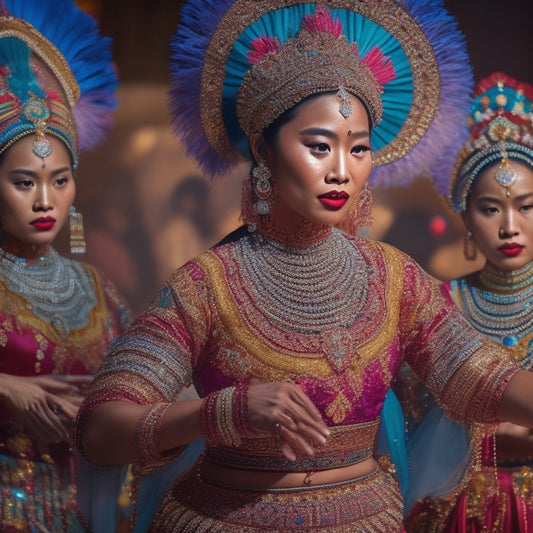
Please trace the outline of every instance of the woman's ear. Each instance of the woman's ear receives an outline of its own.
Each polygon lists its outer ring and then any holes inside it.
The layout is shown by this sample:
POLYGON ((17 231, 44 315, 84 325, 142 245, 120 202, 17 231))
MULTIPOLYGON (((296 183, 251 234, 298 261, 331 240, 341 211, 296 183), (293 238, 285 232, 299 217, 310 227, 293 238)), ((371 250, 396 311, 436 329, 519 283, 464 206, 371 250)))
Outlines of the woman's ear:
POLYGON ((249 145, 254 161, 258 163, 266 160, 266 144, 263 135, 260 133, 255 133, 250 136, 249 141, 249 145))

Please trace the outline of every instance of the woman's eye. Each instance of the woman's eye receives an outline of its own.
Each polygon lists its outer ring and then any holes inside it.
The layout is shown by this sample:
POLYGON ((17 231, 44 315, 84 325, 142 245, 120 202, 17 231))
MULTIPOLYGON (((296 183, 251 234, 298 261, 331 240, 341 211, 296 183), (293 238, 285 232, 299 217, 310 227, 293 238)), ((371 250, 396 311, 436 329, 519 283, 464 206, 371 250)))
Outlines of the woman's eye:
POLYGON ((352 151, 354 153, 357 155, 362 154, 365 152, 369 151, 371 149, 367 146, 363 145, 358 145, 353 148, 352 151))
POLYGON ((68 178, 64 177, 61 177, 57 179, 55 183, 56 183, 56 185, 60 186, 64 185, 68 182, 68 178))
POLYGON ((528 212, 532 210, 533 209, 533 205, 524 205, 520 207, 520 210, 523 212, 528 212))
POLYGON ((25 180, 20 180, 16 182, 15 181, 15 186, 19 188, 30 188, 33 184, 33 182, 32 181, 28 179, 23 179, 25 180))
POLYGON ((326 143, 314 143, 316 144, 311 144, 310 147, 313 150, 322 153, 328 152, 329 150, 330 149, 328 144, 326 143))
POLYGON ((498 212, 498 210, 496 207, 492 206, 481 206, 479 209, 481 213, 486 214, 493 214, 498 212))

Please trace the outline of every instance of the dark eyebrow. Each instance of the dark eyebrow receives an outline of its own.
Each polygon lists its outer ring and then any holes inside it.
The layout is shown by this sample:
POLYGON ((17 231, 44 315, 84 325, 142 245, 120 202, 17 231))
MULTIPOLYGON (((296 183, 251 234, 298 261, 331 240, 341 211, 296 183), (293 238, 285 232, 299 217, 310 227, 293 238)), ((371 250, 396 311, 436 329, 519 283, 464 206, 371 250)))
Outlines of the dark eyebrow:
MULTIPOLYGON (((324 136, 328 138, 335 138, 338 136, 334 132, 325 128, 314 127, 310 127, 301 131, 299 135, 319 135, 324 136)), ((368 137, 370 133, 366 130, 362 130, 358 132, 352 132, 350 135, 351 137, 356 138, 368 137)))
MULTIPOLYGON (((500 204, 504 203, 499 199, 495 197, 487 196, 481 196, 475 199, 476 202, 490 202, 500 204)), ((516 202, 521 202, 531 197, 533 197, 533 192, 531 192, 515 197, 514 200, 516 202)))
MULTIPOLYGON (((28 169, 14 169, 10 171, 9 170, 9 174, 21 174, 30 177, 36 177, 37 173, 28 169)), ((67 172, 71 172, 71 168, 69 167, 64 167, 54 170, 50 175, 55 176, 59 174, 67 172)))
POLYGON ((502 203, 501 200, 495 197, 485 196, 480 196, 476 198, 475 199, 476 203, 481 202, 489 202, 501 204, 502 203))
POLYGON ((533 197, 533 192, 529 192, 531 193, 526 193, 522 195, 516 197, 515 200, 516 201, 523 201, 531 197, 533 197))

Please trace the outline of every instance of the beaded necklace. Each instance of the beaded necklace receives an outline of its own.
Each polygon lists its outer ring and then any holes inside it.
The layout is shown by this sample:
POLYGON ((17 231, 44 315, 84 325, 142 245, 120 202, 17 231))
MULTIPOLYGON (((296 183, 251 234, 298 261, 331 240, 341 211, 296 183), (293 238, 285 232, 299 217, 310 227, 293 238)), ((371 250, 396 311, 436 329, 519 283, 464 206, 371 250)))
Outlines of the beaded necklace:
POLYGON ((97 298, 88 275, 80 264, 61 256, 51 248, 46 256, 40 258, 36 264, 29 264, 22 258, 17 257, 0 248, 0 273, 9 289, 26 299, 28 303, 27 309, 41 319, 50 323, 61 337, 66 338, 71 330, 82 328, 88 324, 90 310, 97 304, 97 298))
POLYGON ((532 368, 533 362, 533 261, 521 269, 514 271, 497 271, 488 267, 479 273, 475 273, 452 282, 452 287, 458 291, 461 305, 468 319, 478 331, 510 348, 515 348, 517 359, 521 360, 521 366, 526 369, 532 368))
POLYGON ((248 289, 252 294, 255 301, 260 302, 261 310, 268 320, 302 333, 321 333, 324 329, 332 327, 346 328, 351 325, 367 301, 368 281, 366 264, 356 247, 337 230, 332 230, 328 236, 304 248, 292 246, 257 233, 240 242, 236 250, 239 264, 243 266, 243 272, 248 289))

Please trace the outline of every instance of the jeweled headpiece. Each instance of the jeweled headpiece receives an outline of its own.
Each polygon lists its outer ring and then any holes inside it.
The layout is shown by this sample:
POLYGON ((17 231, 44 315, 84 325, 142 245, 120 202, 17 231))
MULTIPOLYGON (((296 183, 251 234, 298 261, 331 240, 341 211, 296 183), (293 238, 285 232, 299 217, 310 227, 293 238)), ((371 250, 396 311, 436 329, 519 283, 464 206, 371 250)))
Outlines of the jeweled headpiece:
POLYGON ((25 135, 34 135, 33 152, 43 158, 51 154, 51 146, 46 138, 47 134, 54 135, 65 143, 71 154, 74 168, 78 165, 78 150, 92 147, 102 140, 105 132, 111 123, 110 112, 116 108, 115 90, 117 85, 117 78, 111 61, 110 40, 99 35, 96 23, 91 17, 76 7, 72 0, 0 0, 0 154, 25 135))
POLYGON ((443 0, 388 0, 357 2, 350 0, 329 0, 322 2, 295 0, 188 0, 182 11, 181 22, 172 44, 171 110, 175 129, 192 155, 210 176, 222 175, 242 160, 251 160, 248 145, 249 134, 267 127, 284 112, 311 95, 332 91, 339 99, 339 112, 349 116, 347 93, 357 96, 366 107, 373 127, 371 137, 374 164, 373 183, 405 184, 421 172, 427 172, 436 162, 443 173, 450 173, 454 159, 449 154, 459 149, 464 139, 457 135, 457 124, 464 120, 470 100, 472 81, 464 40, 453 18, 443 9, 443 0))
POLYGON ((383 91, 383 85, 397 77, 389 58, 384 57, 379 48, 373 47, 363 59, 359 55, 357 43, 348 43, 339 20, 334 21, 329 10, 318 4, 315 15, 303 15, 302 27, 297 36, 281 44, 277 37, 262 36, 252 41, 248 56, 251 66, 246 73, 238 90, 236 110, 240 125, 247 135, 263 130, 270 125, 285 111, 311 94, 331 91, 337 93, 340 102, 339 111, 346 118, 351 112, 347 91, 358 96, 367 107, 372 127, 382 119, 382 105, 380 95, 383 91))
POLYGON ((533 86, 520 82, 501 72, 496 72, 479 82, 467 121, 470 132, 470 138, 459 154, 449 187, 449 199, 456 212, 463 212, 466 208, 469 195, 478 178, 489 166, 498 165, 494 177, 499 184, 507 189, 507 193, 516 180, 516 175, 508 160, 515 160, 526 164, 533 168, 533 86))

